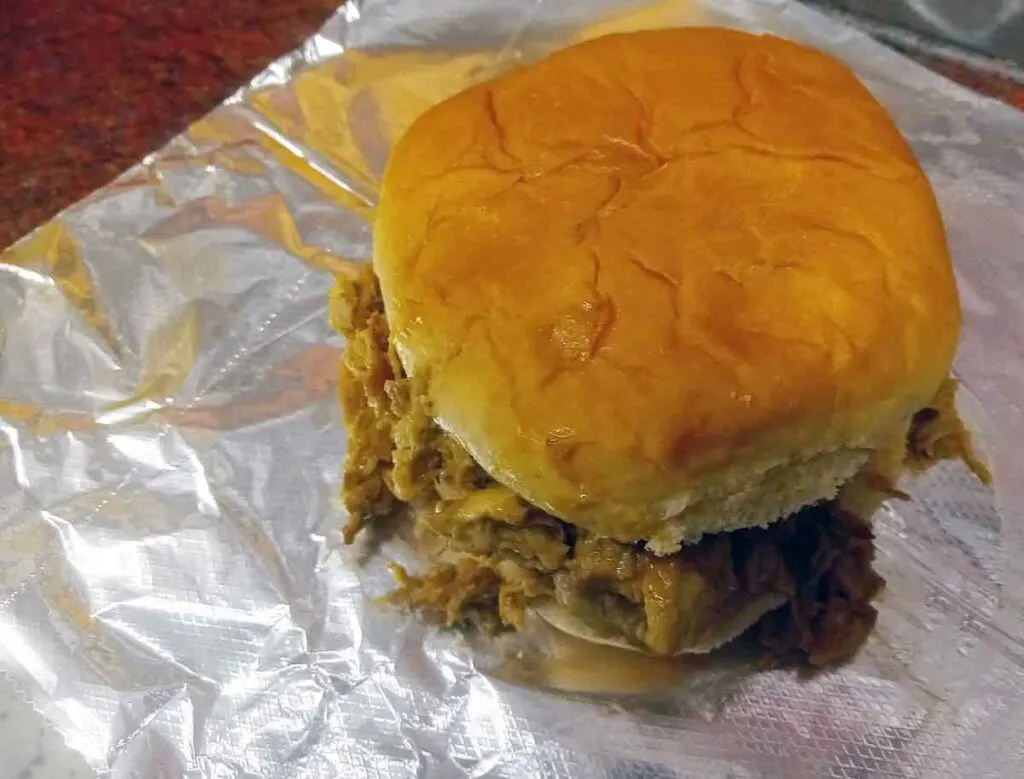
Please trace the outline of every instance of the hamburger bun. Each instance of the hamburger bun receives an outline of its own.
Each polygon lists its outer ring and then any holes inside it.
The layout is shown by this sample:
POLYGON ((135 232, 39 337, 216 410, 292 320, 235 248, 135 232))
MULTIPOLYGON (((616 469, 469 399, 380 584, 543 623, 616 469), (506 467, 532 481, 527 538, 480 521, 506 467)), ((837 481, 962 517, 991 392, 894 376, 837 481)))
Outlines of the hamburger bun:
MULTIPOLYGON (((786 604, 786 598, 776 594, 766 594, 736 605, 731 613, 722 615, 722 620, 710 624, 705 634, 690 644, 679 646, 675 655, 707 654, 737 638, 758 622, 763 616, 786 604)), ((554 601, 548 601, 534 606, 533 610, 552 627, 571 636, 594 643, 650 654, 650 649, 638 643, 632 643, 622 635, 602 633, 554 601)))
POLYGON ((927 179, 888 114, 845 66, 823 54, 777 38, 719 29, 684 28, 611 35, 581 43, 458 94, 421 115, 396 146, 382 183, 373 258, 395 347, 406 373, 424 385, 435 417, 491 476, 546 512, 592 532, 667 553, 705 534, 770 523, 810 503, 829 498, 870 459, 903 444, 912 414, 930 400, 948 372, 961 329, 958 299, 940 216, 927 179))

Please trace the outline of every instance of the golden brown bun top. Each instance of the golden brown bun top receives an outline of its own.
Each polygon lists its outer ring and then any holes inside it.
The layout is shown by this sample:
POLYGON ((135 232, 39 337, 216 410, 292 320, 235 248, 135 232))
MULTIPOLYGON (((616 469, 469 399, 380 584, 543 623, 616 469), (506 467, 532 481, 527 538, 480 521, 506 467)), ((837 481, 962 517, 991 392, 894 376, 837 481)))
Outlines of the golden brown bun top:
MULTIPOLYGON (((715 493, 715 479, 735 491, 741 479, 829 455, 873 450, 930 399, 950 367, 960 328, 958 300, 940 217, 929 184, 889 116, 845 66, 820 53, 780 39, 720 29, 685 28, 628 33, 589 40, 459 94, 424 113, 397 145, 385 176, 376 228, 374 258, 397 348, 407 371, 427 377, 435 414, 493 476, 559 517, 621 539, 647 538, 667 519, 715 493)), ((713 530, 704 517, 683 536, 713 530)))

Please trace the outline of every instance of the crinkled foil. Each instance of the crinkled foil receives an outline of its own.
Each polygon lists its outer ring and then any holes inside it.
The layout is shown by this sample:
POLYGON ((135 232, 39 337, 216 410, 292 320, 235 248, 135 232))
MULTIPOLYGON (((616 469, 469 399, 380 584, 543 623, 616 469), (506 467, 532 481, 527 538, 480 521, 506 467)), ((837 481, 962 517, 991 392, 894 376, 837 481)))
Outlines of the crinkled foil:
POLYGON ((323 31, 162 150, 0 255, 0 660, 25 695, 101 775, 116 777, 630 777, 991 777, 1024 775, 1024 456, 1024 181, 1024 115, 960 89, 838 23, 784 0, 636 3, 524 0, 371 0, 342 7, 323 31), (392 141, 422 108, 473 81, 578 38, 617 28, 712 22, 773 32, 829 50, 851 64, 892 111, 931 174, 946 218, 967 316, 957 370, 966 385, 961 401, 997 474, 995 492, 980 487, 958 466, 942 466, 911 485, 914 501, 890 505, 877 519, 880 566, 889 583, 876 633, 851 665, 807 679, 791 671, 694 676, 652 695, 607 699, 533 689, 489 675, 459 635, 438 633, 369 602, 389 586, 382 559, 404 553, 392 547, 365 561, 357 549, 338 549, 340 467, 345 444, 335 398, 336 364, 343 345, 327 328, 325 303, 333 268, 369 257, 377 182, 392 141))

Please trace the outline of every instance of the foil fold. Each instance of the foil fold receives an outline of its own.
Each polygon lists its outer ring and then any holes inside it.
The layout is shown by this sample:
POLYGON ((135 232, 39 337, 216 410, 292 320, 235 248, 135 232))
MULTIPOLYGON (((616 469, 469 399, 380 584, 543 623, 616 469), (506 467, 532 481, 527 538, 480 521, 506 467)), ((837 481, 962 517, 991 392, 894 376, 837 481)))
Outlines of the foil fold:
POLYGON ((501 777, 1008 776, 1024 765, 1024 539, 1024 482, 1020 481, 1024 385, 1024 262, 1023 116, 942 79, 829 18, 787 0, 497 2, 370 0, 346 3, 319 33, 160 151, 0 255, 0 667, 100 775, 182 777, 501 777), (488 672, 484 656, 457 635, 435 632, 370 602, 390 586, 383 562, 408 554, 398 544, 378 551, 340 548, 339 477, 345 442, 336 402, 337 361, 344 343, 326 326, 331 275, 370 255, 377 184, 393 141, 421 110, 470 83, 583 37, 629 28, 709 23, 777 33, 830 51, 849 63, 893 113, 933 180, 947 224, 965 309, 965 336, 956 367, 965 387, 960 401, 996 474, 996 492, 981 487, 959 466, 945 464, 909 485, 914 500, 889 506, 877 518, 879 566, 888 581, 876 633, 851 665, 806 679, 791 672, 695 674, 656 694, 613 700, 531 689, 488 672))

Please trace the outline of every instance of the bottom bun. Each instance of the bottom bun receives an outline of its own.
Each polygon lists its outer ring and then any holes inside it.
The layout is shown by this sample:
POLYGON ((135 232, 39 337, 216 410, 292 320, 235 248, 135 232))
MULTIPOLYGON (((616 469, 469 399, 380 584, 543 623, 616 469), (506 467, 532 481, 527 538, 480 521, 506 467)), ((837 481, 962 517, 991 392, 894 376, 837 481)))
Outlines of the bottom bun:
MULTIPOLYGON (((740 605, 690 645, 679 649, 675 655, 696 654, 706 654, 737 638, 767 614, 782 606, 788 601, 782 594, 768 593, 740 605)), ((533 610, 552 627, 574 637, 594 643, 646 653, 650 652, 639 643, 631 642, 625 636, 602 633, 565 609, 553 600, 533 606, 533 610)))

